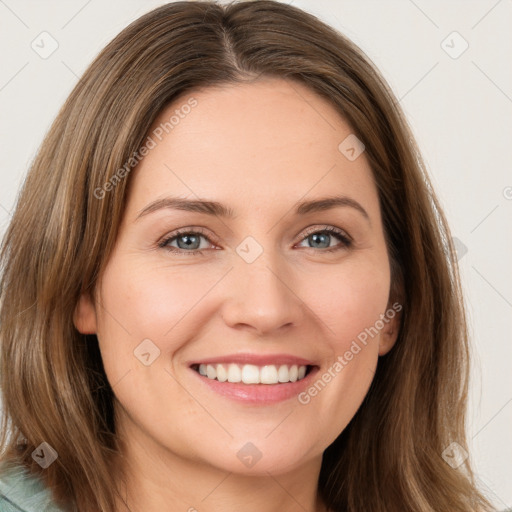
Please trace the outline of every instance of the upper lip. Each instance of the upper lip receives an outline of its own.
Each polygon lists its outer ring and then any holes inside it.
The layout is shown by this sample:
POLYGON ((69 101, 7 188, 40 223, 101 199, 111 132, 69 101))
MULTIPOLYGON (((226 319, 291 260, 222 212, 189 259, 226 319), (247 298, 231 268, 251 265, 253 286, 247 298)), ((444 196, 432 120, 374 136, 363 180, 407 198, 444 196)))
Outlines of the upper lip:
POLYGON ((314 365, 314 363, 309 360, 288 354, 260 354, 239 353, 235 354, 228 354, 221 356, 211 357, 190 361, 189 366, 204 364, 218 364, 225 363, 246 364, 250 364, 258 366, 273 365, 296 365, 303 366, 314 365))

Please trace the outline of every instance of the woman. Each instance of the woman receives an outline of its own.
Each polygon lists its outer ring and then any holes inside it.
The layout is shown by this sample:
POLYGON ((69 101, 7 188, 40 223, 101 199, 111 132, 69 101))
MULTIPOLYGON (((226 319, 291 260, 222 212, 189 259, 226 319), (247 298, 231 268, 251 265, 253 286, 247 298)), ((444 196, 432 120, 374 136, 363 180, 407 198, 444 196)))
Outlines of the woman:
POLYGON ((130 24, 101 52, 74 89, 45 140, 27 178, 3 244, 0 323, 4 414, 2 453, 7 485, 5 503, 17 503, 16 486, 34 484, 50 505, 63 510, 119 512, 165 510, 465 511, 494 510, 474 485, 464 430, 468 372, 468 350, 463 303, 449 231, 396 98, 365 55, 343 36, 300 9, 268 0, 220 6, 209 2, 177 2, 160 7, 130 24))

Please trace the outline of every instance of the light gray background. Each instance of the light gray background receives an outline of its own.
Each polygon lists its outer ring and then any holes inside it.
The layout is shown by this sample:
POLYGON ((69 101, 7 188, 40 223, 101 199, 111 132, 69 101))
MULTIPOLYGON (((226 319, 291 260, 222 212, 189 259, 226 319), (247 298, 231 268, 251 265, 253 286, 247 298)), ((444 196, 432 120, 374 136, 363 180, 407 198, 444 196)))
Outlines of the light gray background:
MULTIPOLYGON (((460 264, 472 333, 474 362, 468 431, 471 442, 471 453, 481 487, 500 510, 512 506, 512 346, 510 333, 512 329, 512 239, 511 235, 512 205, 511 139, 512 129, 512 0, 451 1, 403 0, 384 1, 328 0, 293 0, 293 4, 315 14, 345 34, 361 47, 379 67, 397 95, 418 140, 459 249, 460 264)), ((61 105, 87 66, 104 45, 131 21, 164 1, 118 0, 103 2, 98 0, 46 1, 24 0, 0 0, 0 36, 1 58, 0 81, 0 138, 2 145, 0 164, 0 237, 5 230, 18 189, 42 138, 61 105), (30 45, 38 46, 39 52, 50 51, 52 42, 49 36, 39 36, 46 30, 59 45, 50 56, 41 57, 30 45)))

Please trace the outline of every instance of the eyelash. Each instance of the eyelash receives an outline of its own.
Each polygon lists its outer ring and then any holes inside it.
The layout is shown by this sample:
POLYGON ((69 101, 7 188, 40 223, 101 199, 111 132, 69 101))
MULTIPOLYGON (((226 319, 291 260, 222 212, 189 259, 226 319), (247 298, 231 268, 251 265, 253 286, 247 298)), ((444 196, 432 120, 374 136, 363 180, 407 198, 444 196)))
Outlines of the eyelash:
MULTIPOLYGON (((162 248, 170 252, 178 254, 197 255, 203 255, 203 250, 197 249, 189 251, 169 246, 167 244, 183 235, 200 235, 209 241, 209 243, 213 243, 201 228, 194 228, 194 230, 188 228, 178 230, 167 237, 158 243, 158 247, 162 248)), ((352 240, 341 230, 332 226, 326 226, 322 229, 314 228, 308 228, 300 242, 302 242, 312 235, 320 233, 327 233, 336 237, 342 243, 331 248, 319 249, 319 251, 325 253, 331 253, 339 250, 351 248, 352 240)), ((306 249, 314 249, 316 248, 310 247, 306 249)))

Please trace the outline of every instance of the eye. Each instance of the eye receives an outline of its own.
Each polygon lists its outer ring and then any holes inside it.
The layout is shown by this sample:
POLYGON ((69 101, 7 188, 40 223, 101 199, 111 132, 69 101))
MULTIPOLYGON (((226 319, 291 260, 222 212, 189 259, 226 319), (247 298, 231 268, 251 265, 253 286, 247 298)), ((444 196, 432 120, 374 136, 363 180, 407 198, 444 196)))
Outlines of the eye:
POLYGON ((307 229, 302 241, 311 241, 313 245, 306 248, 321 249, 321 252, 331 252, 349 248, 353 242, 348 235, 343 231, 332 226, 326 226, 320 230, 314 227, 307 229), (335 238, 342 243, 332 246, 329 243, 335 238))
MULTIPOLYGON (((203 254, 202 249, 207 249, 208 244, 213 245, 213 243, 201 228, 185 228, 172 233, 157 244, 159 247, 178 254, 199 255, 203 254), (206 245, 201 246, 202 239, 207 241, 206 245)), ((314 228, 308 228, 303 236, 301 243, 308 240, 312 241, 313 246, 307 247, 309 249, 318 249, 322 252, 331 252, 344 249, 348 249, 351 245, 352 241, 348 235, 340 229, 330 226, 326 226, 322 229, 314 228), (331 244, 333 237, 342 243, 332 246, 331 244)))
POLYGON ((201 239, 205 239, 211 244, 209 237, 205 235, 200 228, 195 228, 195 230, 187 229, 178 230, 167 237, 158 244, 159 247, 163 248, 175 253, 194 255, 201 255, 202 253, 201 249, 207 248, 201 245, 201 239), (176 242, 177 246, 172 245, 170 244, 176 242))

